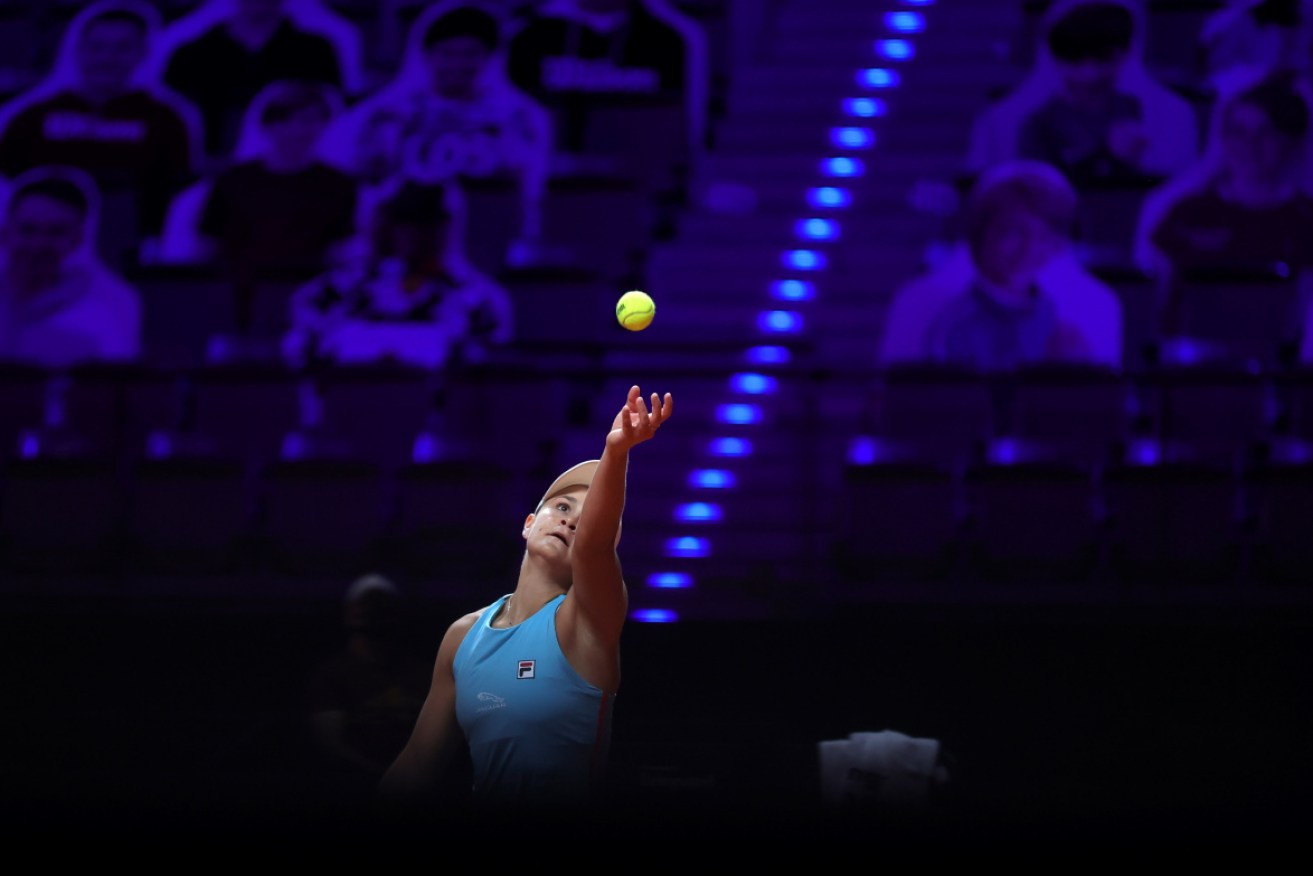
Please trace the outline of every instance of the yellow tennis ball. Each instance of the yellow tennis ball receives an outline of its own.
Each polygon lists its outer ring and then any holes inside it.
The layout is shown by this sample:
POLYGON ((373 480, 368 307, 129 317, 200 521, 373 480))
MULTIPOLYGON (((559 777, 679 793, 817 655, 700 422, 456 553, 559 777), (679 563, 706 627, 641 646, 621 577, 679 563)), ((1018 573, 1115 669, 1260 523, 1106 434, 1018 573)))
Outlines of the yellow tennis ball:
POLYGON ((644 292, 636 290, 632 290, 624 293, 619 299, 616 306, 616 317, 621 326, 632 331, 640 331, 646 328, 652 323, 655 313, 655 304, 652 298, 644 292))

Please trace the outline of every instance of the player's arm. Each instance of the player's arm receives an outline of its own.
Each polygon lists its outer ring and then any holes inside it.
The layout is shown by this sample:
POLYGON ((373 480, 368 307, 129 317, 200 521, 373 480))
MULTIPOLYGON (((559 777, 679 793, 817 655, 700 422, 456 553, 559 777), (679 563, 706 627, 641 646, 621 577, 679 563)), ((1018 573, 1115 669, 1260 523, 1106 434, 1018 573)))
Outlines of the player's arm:
POLYGON ((575 635, 589 638, 585 643, 611 647, 618 645, 628 606, 628 598, 616 549, 626 497, 629 451, 636 445, 653 437, 658 427, 672 414, 673 400, 668 392, 662 400, 653 392, 650 412, 637 385, 629 389, 625 405, 614 419, 581 513, 572 547, 573 562, 572 607, 575 617, 575 635))
POLYGON ((479 613, 473 613, 454 622, 445 633, 436 658, 429 691, 408 741, 381 779, 378 789, 379 797, 386 803, 413 802, 429 794, 433 789, 462 743, 462 734, 456 717, 453 660, 457 650, 479 613))

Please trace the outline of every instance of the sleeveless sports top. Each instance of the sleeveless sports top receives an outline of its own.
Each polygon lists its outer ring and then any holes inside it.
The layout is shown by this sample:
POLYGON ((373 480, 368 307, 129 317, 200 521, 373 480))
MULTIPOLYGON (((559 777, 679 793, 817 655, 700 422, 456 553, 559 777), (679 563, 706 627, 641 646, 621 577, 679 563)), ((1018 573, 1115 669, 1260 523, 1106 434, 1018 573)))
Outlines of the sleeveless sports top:
POLYGON ((473 793, 476 804, 506 805, 539 802, 585 802, 599 789, 610 745, 613 697, 581 678, 565 658, 556 635, 555 617, 565 597, 562 593, 516 627, 496 628, 490 624, 510 596, 503 596, 486 608, 465 636, 453 660, 457 719, 467 740, 473 768, 473 793))

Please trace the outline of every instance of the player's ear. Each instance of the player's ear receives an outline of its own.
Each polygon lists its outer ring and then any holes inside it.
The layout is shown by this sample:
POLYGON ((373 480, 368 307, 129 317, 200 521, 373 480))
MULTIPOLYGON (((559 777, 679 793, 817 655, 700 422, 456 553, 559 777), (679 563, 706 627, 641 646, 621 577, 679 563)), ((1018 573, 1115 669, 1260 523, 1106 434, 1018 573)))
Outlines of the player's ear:
POLYGON ((533 523, 536 515, 533 513, 526 515, 521 537, 526 538, 533 523))

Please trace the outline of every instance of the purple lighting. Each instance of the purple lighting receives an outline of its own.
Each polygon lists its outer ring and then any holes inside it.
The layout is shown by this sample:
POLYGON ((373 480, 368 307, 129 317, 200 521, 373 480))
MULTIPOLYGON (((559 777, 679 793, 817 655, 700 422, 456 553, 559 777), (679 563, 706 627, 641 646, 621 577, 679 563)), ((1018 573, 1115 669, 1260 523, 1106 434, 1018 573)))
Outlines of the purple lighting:
POLYGON ((822 173, 830 177, 843 178, 857 177, 863 175, 865 169, 864 165, 860 160, 846 157, 831 157, 823 160, 821 166, 822 173))
POLYGON ((642 609, 631 612, 631 617, 636 621, 646 623, 670 623, 675 621, 679 618, 675 612, 667 609, 642 609))
POLYGON ((900 61, 909 59, 914 56, 914 48, 908 41, 899 39, 883 39, 875 41, 875 52, 885 58, 891 60, 900 61))
POLYGON ((761 313, 758 318, 758 329, 767 333, 790 334, 799 332, 802 328, 802 317, 796 312, 775 310, 761 313))
POLYGON ((753 346, 747 350, 745 358, 751 363, 761 365, 776 365, 789 363, 792 359, 791 351, 786 347, 771 345, 753 346))
POLYGON ((875 138, 873 132, 866 128, 852 127, 838 127, 831 130, 831 144, 838 148, 853 149, 866 149, 872 146, 875 138))
POLYGON ((646 581, 647 586, 658 589, 686 589, 692 587, 692 577, 686 573, 678 572, 656 572, 649 575, 646 581))
POLYGON ((849 206, 851 202, 851 194, 845 189, 827 186, 809 189, 807 199, 809 204, 816 208, 843 208, 849 206))
POLYGON ((704 557, 710 555, 710 544, 708 539, 690 536, 683 536, 666 540, 665 551, 668 556, 681 557, 704 557))
POLYGON ((868 68, 858 72, 857 77, 858 84, 868 88, 879 89, 896 87, 900 83, 900 78, 897 72, 882 68, 868 68))

